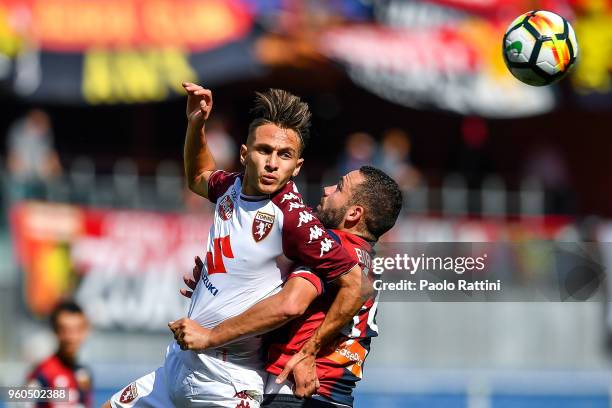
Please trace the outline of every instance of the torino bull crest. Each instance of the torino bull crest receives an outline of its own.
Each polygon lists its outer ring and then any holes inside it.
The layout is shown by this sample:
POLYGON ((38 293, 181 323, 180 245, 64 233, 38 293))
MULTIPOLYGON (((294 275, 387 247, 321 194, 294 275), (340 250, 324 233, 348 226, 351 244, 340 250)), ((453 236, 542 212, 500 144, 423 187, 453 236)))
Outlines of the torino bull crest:
POLYGON ((258 211, 254 219, 252 226, 252 235, 255 241, 259 242, 267 237, 267 236, 271 230, 274 223, 275 217, 274 215, 258 211))

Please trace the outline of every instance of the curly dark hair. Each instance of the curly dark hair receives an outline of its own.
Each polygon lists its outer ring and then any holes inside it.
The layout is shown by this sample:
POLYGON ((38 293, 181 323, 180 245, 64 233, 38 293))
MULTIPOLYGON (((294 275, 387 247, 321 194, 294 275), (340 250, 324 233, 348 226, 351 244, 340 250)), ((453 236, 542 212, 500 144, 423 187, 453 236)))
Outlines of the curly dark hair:
POLYGON ((401 209, 403 201, 402 193, 398 185, 391 177, 381 170, 370 166, 362 166, 359 170, 365 179, 353 194, 351 201, 351 205, 362 205, 365 209, 365 225, 369 234, 371 234, 376 240, 393 227, 397 219, 401 209))

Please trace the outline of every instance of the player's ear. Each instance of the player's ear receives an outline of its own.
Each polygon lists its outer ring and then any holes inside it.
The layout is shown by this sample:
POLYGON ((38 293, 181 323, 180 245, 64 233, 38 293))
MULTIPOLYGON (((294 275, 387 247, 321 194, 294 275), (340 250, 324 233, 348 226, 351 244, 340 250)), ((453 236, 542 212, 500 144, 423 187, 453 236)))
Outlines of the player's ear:
POLYGON ((304 160, 303 158, 298 158, 296 166, 292 174, 293 177, 297 177, 303 164, 304 160))
POLYGON ((242 144, 240 148, 240 161, 243 166, 246 166, 246 157, 248 150, 247 146, 244 144, 242 144))
POLYGON ((345 220, 349 223, 353 224, 357 224, 362 218, 364 215, 364 209, 363 207, 358 205, 353 205, 355 206, 349 206, 345 215, 345 220))

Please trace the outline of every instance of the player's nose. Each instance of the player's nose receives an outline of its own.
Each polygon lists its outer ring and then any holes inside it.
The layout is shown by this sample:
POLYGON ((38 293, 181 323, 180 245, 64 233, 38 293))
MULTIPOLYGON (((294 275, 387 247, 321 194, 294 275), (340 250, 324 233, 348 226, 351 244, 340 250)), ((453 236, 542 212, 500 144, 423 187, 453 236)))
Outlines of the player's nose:
POLYGON ((268 156, 266 163, 266 170, 269 171, 273 171, 278 169, 278 159, 279 161, 277 154, 274 152, 268 156))
POLYGON ((335 186, 326 186, 324 187, 323 188, 323 196, 325 197, 330 195, 332 191, 333 188, 335 188, 335 186))

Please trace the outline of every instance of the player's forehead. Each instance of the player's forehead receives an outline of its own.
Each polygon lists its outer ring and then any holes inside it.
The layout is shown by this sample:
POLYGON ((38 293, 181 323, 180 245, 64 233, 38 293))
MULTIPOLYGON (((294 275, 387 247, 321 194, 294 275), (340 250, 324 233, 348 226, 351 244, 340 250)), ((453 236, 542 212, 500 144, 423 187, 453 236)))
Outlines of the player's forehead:
POLYGON ((67 311, 62 311, 57 315, 56 322, 57 326, 71 326, 80 325, 87 322, 84 314, 75 312, 67 311))
POLYGON ((342 184, 350 189, 355 188, 365 180, 362 174, 359 170, 354 170, 346 174, 341 178, 341 182, 342 184))
POLYGON ((251 142, 252 146, 259 145, 266 145, 274 147, 276 149, 285 149, 289 148, 299 152, 301 142, 299 136, 294 130, 282 128, 274 124, 268 123, 257 127, 254 132, 251 142))

